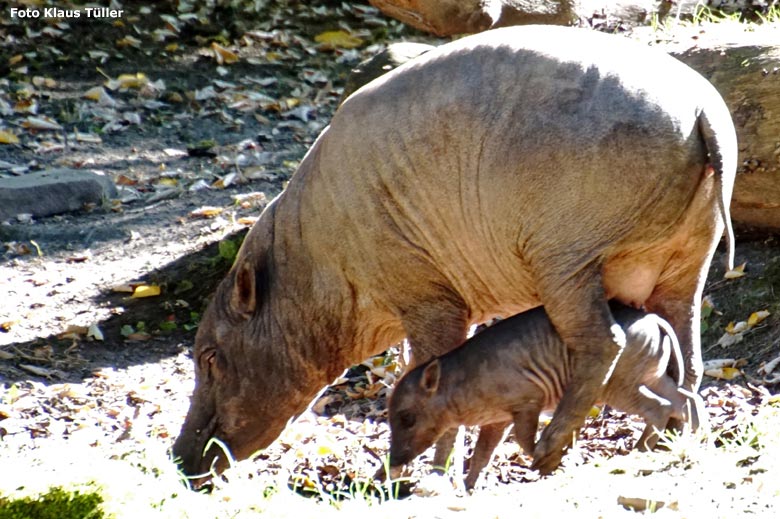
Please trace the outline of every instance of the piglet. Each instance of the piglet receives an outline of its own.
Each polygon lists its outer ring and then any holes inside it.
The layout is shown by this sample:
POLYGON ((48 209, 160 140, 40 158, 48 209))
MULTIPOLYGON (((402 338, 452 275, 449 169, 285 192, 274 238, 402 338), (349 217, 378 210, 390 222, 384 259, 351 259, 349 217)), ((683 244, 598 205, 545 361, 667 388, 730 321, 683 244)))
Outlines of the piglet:
MULTIPOLYGON (((533 454, 540 412, 555 409, 570 381, 573 370, 571 354, 541 306, 502 321, 471 338, 459 347, 414 369, 400 380, 390 400, 389 415, 391 430, 390 466, 395 468, 408 463, 430 446, 447 430, 460 425, 494 425, 482 429, 465 484, 471 489, 502 438, 503 427, 497 425, 514 423, 517 441, 528 456, 533 454)), ((662 318, 613 302, 609 304, 613 317, 625 333, 627 341, 606 384, 602 386, 599 402, 644 418, 647 426, 635 447, 644 450, 652 448, 671 417, 689 424, 695 430, 707 416, 700 396, 683 389, 668 373, 669 362, 678 377, 682 372, 680 348, 672 327, 662 318)))

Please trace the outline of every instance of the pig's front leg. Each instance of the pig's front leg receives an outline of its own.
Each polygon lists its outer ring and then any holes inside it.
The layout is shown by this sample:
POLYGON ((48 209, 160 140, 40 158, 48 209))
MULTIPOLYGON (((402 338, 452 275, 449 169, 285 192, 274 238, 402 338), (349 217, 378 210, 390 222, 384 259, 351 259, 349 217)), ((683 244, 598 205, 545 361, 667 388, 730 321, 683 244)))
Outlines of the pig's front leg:
POLYGON ((588 412, 597 399, 626 343, 625 333, 613 319, 603 289, 600 265, 596 261, 586 266, 568 265, 560 263, 556 266, 553 258, 539 282, 541 300, 553 324, 569 351, 571 360, 571 377, 551 422, 544 430, 534 450, 534 459, 532 467, 542 474, 550 474, 558 467, 565 451, 572 443, 584 422, 588 412))
MULTIPOLYGON (((433 358, 444 354, 465 342, 468 331, 468 312, 465 302, 442 284, 435 287, 439 294, 433 293, 427 298, 414 304, 401 318, 412 352, 412 360, 409 370, 433 358)), ((458 429, 453 429, 446 432, 437 440, 433 464, 435 470, 443 470, 454 445, 458 429)))

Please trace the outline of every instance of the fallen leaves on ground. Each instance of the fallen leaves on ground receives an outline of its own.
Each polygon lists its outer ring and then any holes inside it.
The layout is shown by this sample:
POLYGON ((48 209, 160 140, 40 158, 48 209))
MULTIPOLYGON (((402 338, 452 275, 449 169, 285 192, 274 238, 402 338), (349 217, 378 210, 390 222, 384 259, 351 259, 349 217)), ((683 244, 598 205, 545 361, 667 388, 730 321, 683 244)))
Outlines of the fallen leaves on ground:
POLYGON ((717 344, 723 347, 731 346, 742 341, 745 334, 749 332, 771 315, 770 311, 764 310, 760 310, 750 314, 746 321, 731 322, 724 328, 725 332, 718 341, 717 344))
POLYGON ((727 271, 724 275, 724 279, 736 279, 742 277, 746 275, 745 271, 746 263, 743 263, 733 269, 727 271))
POLYGON ((161 292, 160 286, 156 285, 147 285, 143 284, 135 287, 131 298, 143 298, 159 296, 161 292))

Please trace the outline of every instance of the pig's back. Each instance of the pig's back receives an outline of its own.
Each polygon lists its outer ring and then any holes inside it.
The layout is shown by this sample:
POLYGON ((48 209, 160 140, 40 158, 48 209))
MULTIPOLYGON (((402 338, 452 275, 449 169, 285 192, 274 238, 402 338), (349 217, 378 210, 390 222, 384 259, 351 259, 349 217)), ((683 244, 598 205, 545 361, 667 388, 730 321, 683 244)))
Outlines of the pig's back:
MULTIPOLYGON (((467 303, 476 320, 516 313, 540 304, 534 289, 533 262, 541 264, 545 255, 571 254, 584 264, 640 242, 662 241, 686 208, 699 181, 706 155, 696 127, 700 99, 707 100, 714 91, 706 81, 675 59, 620 38, 567 28, 545 27, 518 27, 495 30, 443 46, 364 86, 343 104, 311 153, 317 155, 316 169, 309 177, 312 213, 311 241, 361 222, 350 238, 357 250, 373 250, 387 246, 388 235, 435 266, 467 303), (334 201, 323 210, 322 200, 334 201)), ((374 257, 355 258, 351 247, 339 262, 354 270, 359 278, 394 266, 374 257)), ((330 246, 323 237, 322 250, 330 246)))

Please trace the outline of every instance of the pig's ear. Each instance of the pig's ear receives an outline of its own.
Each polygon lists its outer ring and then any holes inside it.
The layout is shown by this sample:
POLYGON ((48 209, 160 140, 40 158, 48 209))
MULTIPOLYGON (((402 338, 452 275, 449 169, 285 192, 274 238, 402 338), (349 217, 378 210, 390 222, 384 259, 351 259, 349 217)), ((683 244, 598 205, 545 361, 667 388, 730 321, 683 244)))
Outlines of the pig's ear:
POLYGON ((256 286, 255 271, 251 262, 244 260, 237 268, 230 304, 232 309, 237 313, 244 318, 248 318, 254 313, 256 305, 256 286))
POLYGON ((420 383, 422 389, 431 396, 437 391, 440 378, 440 364, 437 358, 426 366, 423 371, 420 383))

